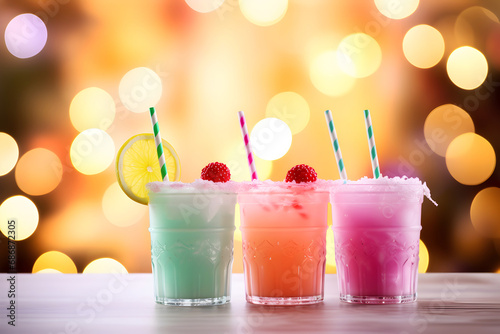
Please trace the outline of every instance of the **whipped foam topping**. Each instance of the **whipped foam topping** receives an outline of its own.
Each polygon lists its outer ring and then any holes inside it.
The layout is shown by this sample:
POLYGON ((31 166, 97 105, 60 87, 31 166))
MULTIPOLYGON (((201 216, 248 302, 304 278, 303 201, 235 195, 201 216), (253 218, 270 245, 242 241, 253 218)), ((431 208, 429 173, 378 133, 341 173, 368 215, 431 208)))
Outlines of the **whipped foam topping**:
POLYGON ((189 183, 185 183, 178 181, 168 181, 160 182, 162 181, 151 182, 145 185, 149 192, 162 193, 181 193, 204 192, 234 193, 237 193, 241 187, 239 182, 232 181, 224 182, 215 182, 201 179, 197 179, 193 182, 189 183))
POLYGON ((430 190, 426 184, 426 182, 422 182, 419 178, 415 177, 408 177, 406 176, 389 178, 388 176, 384 176, 377 179, 365 177, 361 178, 356 181, 352 181, 348 180, 345 184, 362 185, 418 185, 422 187, 424 196, 428 198, 434 205, 438 206, 438 204, 432 199, 431 195, 430 190))
POLYGON ((266 180, 262 181, 258 180, 250 181, 240 182, 240 192, 258 192, 262 193, 281 192, 290 192, 310 190, 313 191, 329 191, 331 187, 335 185, 339 185, 343 183, 341 180, 328 180, 318 179, 313 182, 305 182, 297 183, 294 181, 290 182, 266 180))
POLYGON ((340 186, 351 185, 418 185, 422 187, 423 193, 429 200, 437 206, 438 205, 431 197, 430 191, 426 184, 416 177, 410 178, 406 176, 389 178, 385 176, 377 179, 364 177, 356 181, 349 180, 344 184, 344 180, 329 180, 319 179, 313 182, 296 183, 295 181, 290 182, 266 180, 262 181, 258 180, 241 182, 231 181, 223 183, 197 179, 193 182, 189 183, 185 183, 178 181, 150 182, 146 186, 149 192, 162 193, 182 193, 205 192, 231 193, 250 192, 266 193, 281 192, 321 191, 331 191, 340 186))
POLYGON ((319 179, 314 182, 309 182, 297 183, 294 181, 290 182, 266 180, 264 181, 257 180, 240 182, 230 181, 224 183, 218 182, 214 182, 200 179, 196 179, 193 183, 185 183, 178 181, 159 181, 148 183, 146 186, 149 192, 162 193, 179 193, 202 192, 219 192, 228 193, 251 192, 289 192, 305 190, 324 191, 328 191, 334 184, 342 184, 342 180, 325 180, 319 179))

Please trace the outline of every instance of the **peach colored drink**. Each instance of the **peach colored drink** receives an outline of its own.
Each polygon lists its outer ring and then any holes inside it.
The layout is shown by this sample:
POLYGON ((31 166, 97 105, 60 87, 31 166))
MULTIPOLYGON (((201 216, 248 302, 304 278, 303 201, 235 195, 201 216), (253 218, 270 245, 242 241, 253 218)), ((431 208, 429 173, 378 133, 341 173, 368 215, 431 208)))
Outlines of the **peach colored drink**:
POLYGON ((239 194, 238 199, 240 205, 246 296, 248 302, 256 304, 281 305, 311 304, 323 301, 323 295, 326 253, 327 208, 329 197, 327 190, 318 190, 315 185, 289 184, 291 183, 265 181, 256 183, 252 189, 239 194))

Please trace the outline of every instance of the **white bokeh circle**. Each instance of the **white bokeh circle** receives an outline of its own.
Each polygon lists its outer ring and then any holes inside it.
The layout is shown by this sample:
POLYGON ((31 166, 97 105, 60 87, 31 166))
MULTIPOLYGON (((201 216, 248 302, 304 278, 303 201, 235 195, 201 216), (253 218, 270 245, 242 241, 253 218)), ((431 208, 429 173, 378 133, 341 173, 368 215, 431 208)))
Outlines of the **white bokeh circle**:
POLYGON ((17 195, 7 198, 0 206, 0 230, 5 236, 15 241, 23 240, 31 236, 37 228, 39 221, 39 213, 35 204, 27 197, 21 195, 17 195))
POLYGON ((402 46, 403 46, 403 51, 406 58, 410 63, 416 67, 426 69, 435 66, 443 57, 445 49, 445 41, 440 32, 434 27, 425 24, 421 24, 411 28, 405 35, 402 46))
POLYGON ((256 124, 251 132, 250 137, 253 153, 258 157, 264 160, 276 160, 284 156, 290 148, 292 143, 292 133, 288 125, 283 121, 277 118, 270 117, 263 119, 256 124))
POLYGON ((144 67, 140 67, 131 70, 124 75, 119 84, 119 93, 120 99, 124 106, 131 111, 137 113, 148 112, 150 107, 154 107, 160 99, 162 94, 162 85, 161 78, 151 69, 144 67))
POLYGON ((114 259, 110 258, 100 258, 93 261, 86 266, 83 271, 83 274, 92 273, 110 273, 127 274, 128 272, 124 265, 118 261, 114 259))
POLYGON ((83 131, 75 137, 70 148, 70 158, 73 165, 80 173, 87 175, 92 175, 100 173, 110 166, 114 158, 115 150, 115 146, 112 138, 105 131, 94 128, 83 131))
POLYGON ((188 5, 190 7, 194 10, 201 13, 206 13, 211 12, 215 10, 221 6, 224 2, 226 0, 185 0, 185 1, 188 5))
POLYGON ((0 164, 0 177, 8 173, 13 169, 17 162, 19 157, 19 149, 16 141, 13 137, 6 133, 0 131, 0 157, 1 155, 0 164))
POLYGON ((356 78, 362 78, 370 76, 380 67, 382 59, 382 51, 377 41, 369 35, 364 33, 355 33, 345 37, 340 43, 337 52, 337 62, 340 69, 349 76, 356 78))
POLYGON ((472 90, 482 85, 488 74, 488 63, 486 58, 482 52, 470 46, 463 46, 454 50, 449 56, 446 67, 449 78, 455 85, 465 90, 472 90))
POLYGON ((246 19, 252 23, 259 26, 270 26, 275 24, 282 20, 286 13, 288 9, 288 0, 275 0, 271 1, 267 0, 239 0, 239 7, 241 12, 246 19))
POLYGON ((378 10, 385 16, 392 19, 402 19, 407 17, 414 13, 417 9, 419 5, 420 0, 375 0, 375 4, 378 10))
POLYGON ((97 87, 90 87, 84 89, 77 93, 70 104, 69 113, 71 122, 77 131, 83 131, 92 128, 98 128, 104 130, 108 129, 111 125, 115 117, 116 109, 114 99, 109 93, 102 89, 97 87))

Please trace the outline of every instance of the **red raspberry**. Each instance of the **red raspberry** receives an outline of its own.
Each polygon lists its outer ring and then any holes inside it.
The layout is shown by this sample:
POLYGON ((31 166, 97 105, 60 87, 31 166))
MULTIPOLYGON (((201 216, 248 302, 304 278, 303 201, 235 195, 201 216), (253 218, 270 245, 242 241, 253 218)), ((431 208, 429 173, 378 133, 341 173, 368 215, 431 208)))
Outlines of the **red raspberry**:
POLYGON ((317 174, 313 168, 309 166, 304 164, 300 164, 295 166, 288 171, 286 177, 285 181, 290 182, 295 181, 296 183, 307 182, 313 182, 317 180, 317 174))
POLYGON ((210 163, 202 169, 201 175, 201 179, 216 182, 226 182, 230 180, 230 170, 224 163, 214 162, 210 163))

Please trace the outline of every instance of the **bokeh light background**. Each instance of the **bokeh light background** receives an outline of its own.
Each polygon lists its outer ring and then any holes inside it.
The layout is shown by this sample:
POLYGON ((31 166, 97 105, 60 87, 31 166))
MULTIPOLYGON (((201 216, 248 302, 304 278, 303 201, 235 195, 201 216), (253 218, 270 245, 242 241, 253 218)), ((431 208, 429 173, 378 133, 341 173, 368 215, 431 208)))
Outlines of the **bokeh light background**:
MULTIPOLYGON (((22 220, 17 247, 17 268, 18 272, 67 273, 98 272, 151 272, 147 207, 131 201, 120 190, 116 182, 114 162, 116 152, 129 136, 152 131, 148 114, 128 111, 120 100, 120 80, 133 68, 149 67, 161 78, 162 94, 156 106, 163 137, 174 146, 181 159, 181 181, 190 182, 198 178, 202 168, 213 160, 227 163, 235 181, 250 179, 236 112, 244 109, 250 131, 265 118, 280 118, 288 127, 275 152, 265 152, 255 161, 260 177, 281 181, 290 167, 303 162, 314 167, 321 179, 339 179, 323 111, 331 108, 349 179, 372 175, 362 111, 370 108, 383 175, 414 175, 426 181, 439 207, 426 200, 423 206, 420 271, 500 271, 500 170, 496 164, 500 146, 500 1, 492 0, 391 1, 387 0, 318 1, 300 0, 181 0, 171 1, 25 0, 21 1, 0 1, 0 30, 4 32, 0 52, 0 227, 5 234, 7 221, 15 216, 22 220)), ((236 232, 234 272, 242 272, 241 233, 236 232)), ((0 243, 0 271, 7 272, 7 239, 2 233, 0 243)), ((335 272, 331 230, 328 235, 328 272, 335 272)))

